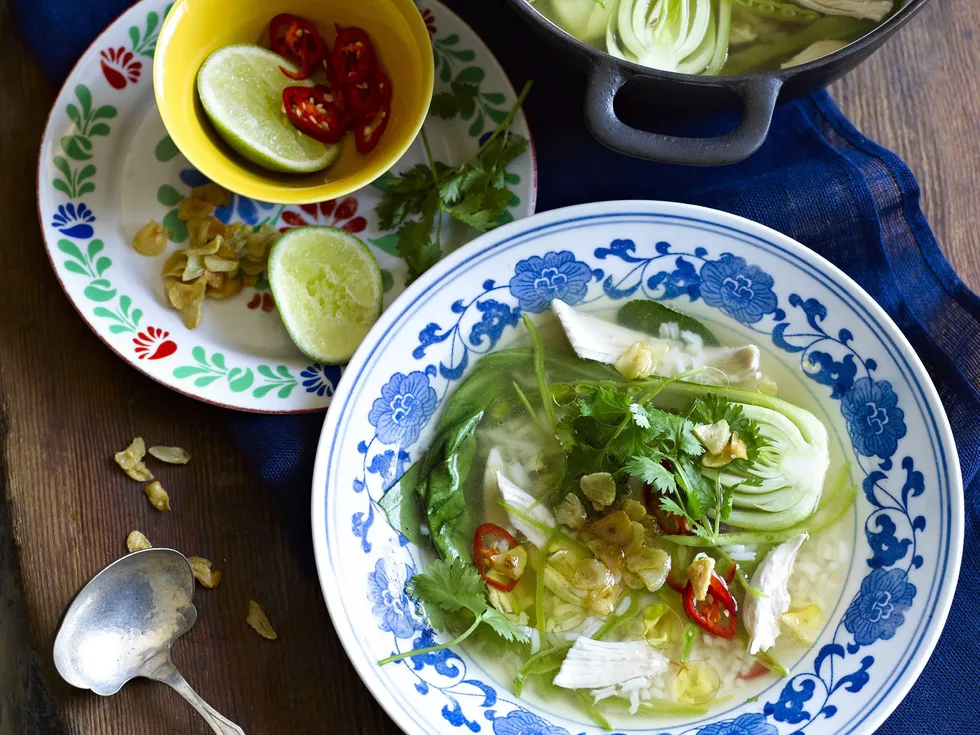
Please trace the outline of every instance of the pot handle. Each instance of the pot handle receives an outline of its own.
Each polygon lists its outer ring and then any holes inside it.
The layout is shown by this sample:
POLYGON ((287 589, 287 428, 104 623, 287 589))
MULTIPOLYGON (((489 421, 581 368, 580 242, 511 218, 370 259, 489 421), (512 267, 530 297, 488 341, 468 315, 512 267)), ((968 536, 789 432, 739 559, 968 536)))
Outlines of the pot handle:
POLYGON ((641 131, 626 125, 616 115, 614 108, 615 97, 631 75, 622 71, 615 63, 600 62, 590 69, 586 94, 585 113, 587 126, 595 138, 611 149, 638 158, 665 163, 694 166, 719 166, 737 163, 749 157, 761 147, 768 133, 782 81, 771 77, 759 77, 735 83, 731 86, 741 100, 743 119, 737 130, 723 136, 712 138, 688 138, 641 131))

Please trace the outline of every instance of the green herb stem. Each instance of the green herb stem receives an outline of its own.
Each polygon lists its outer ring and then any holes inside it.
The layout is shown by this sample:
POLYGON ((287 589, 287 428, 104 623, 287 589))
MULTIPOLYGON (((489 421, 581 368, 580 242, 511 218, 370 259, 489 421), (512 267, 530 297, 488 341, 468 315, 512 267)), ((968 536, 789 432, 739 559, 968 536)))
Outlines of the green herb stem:
POLYGON ((544 348, 539 331, 533 321, 528 315, 524 313, 523 320, 532 340, 534 353, 534 361, 535 375, 545 414, 552 430, 556 427, 557 421, 553 402, 545 373, 544 360, 544 348))
POLYGON ((640 594, 633 592, 630 596, 631 600, 629 605, 622 615, 612 615, 608 616, 602 627, 591 637, 595 640, 602 640, 611 631, 619 625, 635 618, 640 613, 640 594))
POLYGON ((548 534, 553 534, 555 538, 572 547, 581 553, 591 558, 592 554, 591 550, 583 544, 563 532, 559 529, 552 527, 534 518, 521 510, 501 499, 497 503, 511 514, 528 524, 548 534))
POLYGON ((689 661, 692 654, 696 640, 698 630, 698 626, 692 622, 686 624, 682 633, 682 651, 680 663, 685 664, 689 661))
POLYGON ((381 666, 408 658, 435 652, 450 648, 459 644, 470 636, 477 629, 484 619, 485 614, 477 617, 469 628, 452 641, 446 643, 420 649, 418 649, 392 656, 378 661, 378 665, 381 666))

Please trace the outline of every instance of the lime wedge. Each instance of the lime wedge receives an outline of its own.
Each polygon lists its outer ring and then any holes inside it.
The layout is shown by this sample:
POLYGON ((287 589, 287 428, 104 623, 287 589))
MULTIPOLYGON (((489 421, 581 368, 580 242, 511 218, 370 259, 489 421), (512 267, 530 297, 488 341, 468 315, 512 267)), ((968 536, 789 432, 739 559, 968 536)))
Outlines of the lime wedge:
POLYGON ((326 168, 335 161, 341 150, 341 144, 330 145, 322 143, 302 133, 291 124, 282 109, 282 92, 286 87, 307 84, 290 79, 282 73, 280 66, 296 71, 296 67, 281 56, 255 45, 240 44, 223 47, 212 53, 204 62, 197 76, 197 88, 204 109, 217 131, 228 144, 245 158, 267 169, 295 173, 308 173, 326 168))
POLYGON ((319 226, 294 228, 284 234, 272 248, 268 266, 268 279, 282 319, 294 343, 308 357, 324 364, 341 364, 347 362, 381 313, 383 292, 381 271, 373 254, 365 243, 348 232, 335 228, 319 226))

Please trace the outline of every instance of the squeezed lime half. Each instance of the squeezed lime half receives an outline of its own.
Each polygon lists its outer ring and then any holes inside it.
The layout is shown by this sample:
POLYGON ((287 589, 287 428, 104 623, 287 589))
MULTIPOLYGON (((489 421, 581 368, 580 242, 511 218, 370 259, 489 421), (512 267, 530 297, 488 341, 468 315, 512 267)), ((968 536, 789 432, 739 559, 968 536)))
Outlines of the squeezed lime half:
POLYGON ((268 279, 282 319, 296 346, 310 358, 324 364, 342 364, 347 362, 381 314, 383 293, 381 272, 374 255, 366 244, 348 232, 333 227, 310 226, 293 229, 284 234, 272 248, 268 266, 268 279))
POLYGON ((287 77, 280 68, 298 69, 291 62, 264 48, 249 44, 237 44, 218 49, 207 58, 198 73, 197 88, 204 109, 216 130, 228 144, 245 158, 267 169, 293 173, 308 173, 326 168, 335 161, 341 151, 341 144, 324 144, 302 133, 291 124, 283 110, 282 94, 285 87, 307 84, 287 77))

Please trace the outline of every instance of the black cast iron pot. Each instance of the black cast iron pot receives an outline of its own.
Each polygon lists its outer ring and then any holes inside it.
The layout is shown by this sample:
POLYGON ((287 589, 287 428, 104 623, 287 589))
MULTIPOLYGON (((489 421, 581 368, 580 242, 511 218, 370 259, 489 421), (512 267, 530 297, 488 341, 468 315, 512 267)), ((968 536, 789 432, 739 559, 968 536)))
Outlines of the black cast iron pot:
POLYGON ((551 42, 573 55, 587 69, 588 77, 585 105, 586 122, 592 134, 602 143, 615 151, 647 160, 685 165, 718 166, 740 162, 756 152, 766 139, 776 104, 789 101, 811 93, 835 81, 867 58, 916 14, 929 0, 908 0, 902 9, 867 35, 837 52, 812 62, 788 69, 740 76, 720 77, 692 76, 657 70, 617 58, 579 41, 543 16, 525 0, 509 0, 518 12, 551 42), (634 97, 657 101, 658 108, 688 115, 715 115, 732 111, 734 98, 742 113, 741 125, 732 132, 715 138, 689 138, 640 130, 620 120, 614 108, 616 96, 628 81, 634 97))

